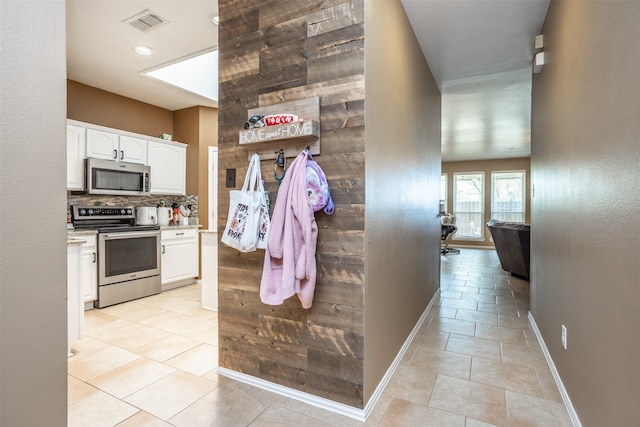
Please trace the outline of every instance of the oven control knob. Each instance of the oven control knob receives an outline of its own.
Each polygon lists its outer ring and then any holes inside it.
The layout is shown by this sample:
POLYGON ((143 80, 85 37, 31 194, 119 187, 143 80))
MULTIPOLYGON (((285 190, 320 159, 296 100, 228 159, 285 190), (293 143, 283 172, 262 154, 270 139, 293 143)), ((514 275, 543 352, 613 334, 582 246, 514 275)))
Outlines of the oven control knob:
POLYGON ((82 216, 86 214, 86 210, 84 209, 80 209, 79 214, 82 216))
POLYGON ((94 211, 93 209, 89 209, 88 211, 89 215, 93 215, 94 211))
POLYGON ((132 209, 127 209, 126 211, 127 215, 131 215, 132 213, 132 209))

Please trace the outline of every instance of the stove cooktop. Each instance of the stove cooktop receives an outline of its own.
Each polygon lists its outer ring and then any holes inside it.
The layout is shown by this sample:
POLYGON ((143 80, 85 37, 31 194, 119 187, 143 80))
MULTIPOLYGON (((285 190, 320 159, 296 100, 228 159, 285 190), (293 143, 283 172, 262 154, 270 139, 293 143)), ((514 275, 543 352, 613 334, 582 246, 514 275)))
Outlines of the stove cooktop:
POLYGON ((114 226, 108 225, 110 226, 102 226, 95 229, 100 233, 108 233, 123 232, 146 231, 155 231, 160 229, 160 226, 154 225, 135 225, 131 226, 127 225, 121 226, 114 226))
POLYGON ((100 233, 130 232, 137 231, 152 231, 161 229, 158 225, 136 225, 135 210, 133 206, 72 206, 71 212, 72 220, 75 229, 82 230, 96 230, 100 233))

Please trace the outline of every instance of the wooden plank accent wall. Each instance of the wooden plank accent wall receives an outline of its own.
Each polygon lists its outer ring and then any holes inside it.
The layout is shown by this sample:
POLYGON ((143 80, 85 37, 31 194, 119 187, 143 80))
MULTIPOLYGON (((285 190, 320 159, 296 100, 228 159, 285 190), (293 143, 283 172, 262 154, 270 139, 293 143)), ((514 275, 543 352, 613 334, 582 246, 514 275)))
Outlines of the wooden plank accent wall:
MULTIPOLYGON (((290 298, 281 306, 270 306, 260 303, 259 290, 265 251, 243 254, 221 244, 219 251, 219 362, 220 366, 358 408, 363 408, 364 304, 364 2, 360 0, 301 1, 297 0, 219 0, 220 75, 219 126, 219 233, 223 232, 227 217, 230 189, 225 187, 225 172, 229 167, 237 170, 236 184, 241 185, 247 166, 248 147, 239 145, 238 136, 249 110, 290 101, 320 96, 321 155, 315 157, 326 173, 336 207, 334 216, 315 213, 319 230, 316 256, 318 271, 313 307, 303 310, 297 297, 290 298)), ((274 206, 278 185, 273 178, 273 160, 262 163, 263 176, 274 206)))

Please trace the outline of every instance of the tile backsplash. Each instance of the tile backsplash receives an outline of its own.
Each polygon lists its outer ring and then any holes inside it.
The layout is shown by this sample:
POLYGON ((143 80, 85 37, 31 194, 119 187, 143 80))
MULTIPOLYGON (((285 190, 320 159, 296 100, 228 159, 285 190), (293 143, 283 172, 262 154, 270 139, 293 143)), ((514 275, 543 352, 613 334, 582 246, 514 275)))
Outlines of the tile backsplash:
POLYGON ((164 201, 166 205, 170 207, 174 203, 184 206, 191 209, 189 220, 189 225, 198 225, 198 195, 187 195, 183 196, 173 195, 130 196, 111 196, 105 195, 101 196, 82 194, 78 194, 71 192, 67 192, 67 206, 78 205, 87 206, 105 204, 113 206, 131 206, 135 207, 150 206, 158 206, 161 201, 164 201))

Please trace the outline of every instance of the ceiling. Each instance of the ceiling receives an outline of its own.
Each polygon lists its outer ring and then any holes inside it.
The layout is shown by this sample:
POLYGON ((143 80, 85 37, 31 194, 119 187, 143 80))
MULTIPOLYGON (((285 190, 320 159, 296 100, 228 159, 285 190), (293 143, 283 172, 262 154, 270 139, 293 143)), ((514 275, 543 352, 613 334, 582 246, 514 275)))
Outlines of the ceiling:
POLYGON ((525 157, 530 155, 530 120, 532 64, 534 37, 540 33, 550 0, 401 0, 442 95, 442 160, 447 161, 525 157))
MULTIPOLYGON (((401 0, 442 94, 442 159, 449 161, 530 156, 531 65, 534 38, 541 30, 550 0, 401 0)), ((67 0, 67 73, 69 79, 174 111, 198 105, 217 107, 217 103, 207 98, 187 92, 138 73, 217 47, 217 27, 211 23, 211 16, 217 13, 217 0, 139 0, 67 0), (145 10, 150 10, 169 22, 144 33, 123 21, 145 10), (155 49, 152 56, 140 56, 132 48, 139 43, 155 49)))
POLYGON ((217 0, 142 0, 138 1, 122 0, 67 0, 67 78, 78 82, 174 111, 198 105, 217 107, 217 103, 205 97, 188 92, 139 73, 217 47, 218 43, 217 27, 211 21, 211 16, 217 13, 217 0), (144 32, 131 26, 123 21, 147 9, 169 22, 144 32), (134 45, 146 45, 154 50, 153 55, 143 56, 133 50, 134 45))

